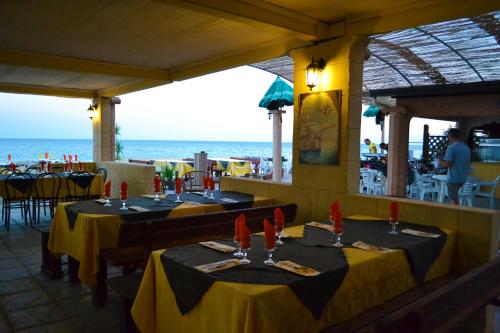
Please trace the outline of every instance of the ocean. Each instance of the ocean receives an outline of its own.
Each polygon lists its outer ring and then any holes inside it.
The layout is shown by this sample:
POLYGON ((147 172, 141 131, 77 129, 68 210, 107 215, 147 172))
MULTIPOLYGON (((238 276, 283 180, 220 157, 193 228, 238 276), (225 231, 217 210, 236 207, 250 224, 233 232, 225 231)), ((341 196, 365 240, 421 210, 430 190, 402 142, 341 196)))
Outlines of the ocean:
MULTIPOLYGON (((188 157, 193 157, 195 152, 206 151, 209 158, 223 158, 247 156, 272 157, 272 142, 236 142, 214 141, 181 141, 159 140, 120 140, 124 147, 124 160, 131 159, 180 159, 188 157)), ((82 161, 92 160, 92 139, 0 139, 0 161, 6 161, 9 153, 13 160, 19 162, 38 159, 47 152, 52 159, 62 159, 64 154, 77 154, 82 161)), ((283 143, 282 154, 291 166, 292 155, 292 143, 283 143)), ((421 157, 422 143, 410 143, 410 150, 415 158, 421 157)), ((361 153, 368 153, 368 146, 360 144, 361 153)))

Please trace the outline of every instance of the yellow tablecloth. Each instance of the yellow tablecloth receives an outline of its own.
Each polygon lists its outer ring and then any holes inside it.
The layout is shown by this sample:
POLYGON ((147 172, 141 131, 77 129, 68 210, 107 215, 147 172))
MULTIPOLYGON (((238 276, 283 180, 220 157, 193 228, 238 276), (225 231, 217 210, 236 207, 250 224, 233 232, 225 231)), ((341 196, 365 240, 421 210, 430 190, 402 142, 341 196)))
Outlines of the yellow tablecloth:
MULTIPOLYGON (((96 284, 96 275, 99 269, 99 249, 116 248, 118 245, 120 226, 123 222, 121 218, 117 215, 110 215, 90 214, 80 213, 76 219, 74 229, 70 230, 66 213, 64 207, 67 203, 60 203, 57 208, 54 219, 52 222, 48 248, 53 255, 59 255, 68 254, 80 262, 78 278, 91 288, 96 284)), ((210 212, 223 211, 223 206, 216 204, 197 204, 183 203, 168 214, 169 218, 184 216, 201 214, 210 212)), ((273 204, 273 200, 269 198, 255 196, 253 206, 256 207, 268 206, 273 204)))
MULTIPOLYGON (((229 159, 215 159, 214 161, 216 162, 215 169, 228 173, 232 176, 243 176, 252 173, 251 162, 249 161, 229 159)), ((167 166, 172 167, 173 165, 178 174, 181 178, 186 172, 194 171, 194 167, 191 165, 193 162, 177 160, 156 160, 154 163, 155 166, 162 167, 167 166)))
POLYGON ((251 174, 252 172, 251 162, 249 161, 230 159, 225 160, 223 159, 216 159, 216 164, 215 168, 218 170, 229 173, 232 176, 242 176, 251 174))
MULTIPOLYGON (((220 333, 229 332, 249 333, 254 332, 316 332, 326 327, 348 319, 368 309, 400 294, 416 286, 415 281, 403 250, 398 250, 388 254, 381 254, 353 248, 343 249, 349 265, 349 270, 342 284, 328 304, 320 320, 315 320, 310 312, 297 298, 290 288, 284 285, 258 285, 221 282, 215 282, 195 307, 183 317, 177 307, 174 295, 170 287, 160 259, 163 250, 152 252, 139 291, 132 309, 132 315, 141 333, 160 332, 216 332, 220 333)), ((426 281, 445 275, 450 271, 457 232, 449 230, 443 230, 447 235, 447 240, 440 255, 433 264, 426 277, 426 281)), ((286 233, 295 236, 302 236, 303 226, 286 228, 286 233)))
POLYGON ((162 167, 168 166, 169 167, 174 167, 175 171, 178 172, 178 176, 181 177, 188 172, 194 171, 194 166, 192 166, 193 162, 178 160, 156 160, 154 163, 155 166, 162 167))
MULTIPOLYGON (((101 196, 103 193, 103 175, 98 174, 100 175, 96 175, 92 181, 90 189, 90 195, 97 195, 101 196)), ((68 194, 68 185, 67 187, 68 178, 64 176, 61 176, 61 184, 59 194, 59 198, 64 199, 68 194)), ((0 180, 0 197, 6 197, 5 180, 0 180)), ((40 180, 37 180, 34 185, 32 189, 31 195, 35 197, 35 188, 36 186, 40 192, 41 190, 40 180)), ((48 197, 52 192, 52 187, 45 185, 44 188, 45 193, 48 197)), ((49 180, 43 179, 42 181, 46 184, 53 184, 49 180)))

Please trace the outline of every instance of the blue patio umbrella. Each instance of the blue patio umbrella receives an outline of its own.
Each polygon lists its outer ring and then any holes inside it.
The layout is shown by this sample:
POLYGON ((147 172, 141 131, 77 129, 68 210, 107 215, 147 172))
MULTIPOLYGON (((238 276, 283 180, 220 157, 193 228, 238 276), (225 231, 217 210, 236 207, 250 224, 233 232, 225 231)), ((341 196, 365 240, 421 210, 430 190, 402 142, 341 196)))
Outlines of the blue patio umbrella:
POLYGON ((275 110, 279 109, 284 106, 289 106, 293 105, 294 97, 294 91, 292 87, 278 76, 275 80, 271 85, 259 103, 259 107, 265 108, 269 110, 275 110))
POLYGON ((284 106, 289 106, 293 105, 294 99, 294 91, 291 86, 279 77, 277 77, 271 85, 259 103, 259 107, 265 108, 268 110, 269 120, 273 115, 273 174, 272 179, 275 181, 280 181, 282 176, 282 156, 281 152, 282 138, 282 127, 281 129, 282 114, 286 112, 280 108, 284 106))
POLYGON ((372 104, 364 111, 363 116, 368 117, 375 117, 380 110, 375 104, 372 104))

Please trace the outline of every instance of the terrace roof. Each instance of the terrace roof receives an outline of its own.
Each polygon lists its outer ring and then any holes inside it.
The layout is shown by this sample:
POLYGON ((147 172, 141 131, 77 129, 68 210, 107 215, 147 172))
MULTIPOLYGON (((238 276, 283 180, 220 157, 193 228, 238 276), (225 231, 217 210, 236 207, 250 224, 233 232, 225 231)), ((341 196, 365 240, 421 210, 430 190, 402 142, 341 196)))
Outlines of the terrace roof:
MULTIPOLYGON (((368 1, 319 0, 312 1, 290 0, 257 1, 253 0, 132 0, 122 1, 78 0, 68 1, 2 0, 0 4, 0 91, 90 98, 99 96, 110 97, 165 84, 226 69, 284 56, 292 49, 343 36, 372 35, 415 26, 443 21, 467 15, 476 15, 499 9, 498 2, 493 0, 475 0, 473 5, 463 1, 456 5, 456 0, 402 0, 368 1)), ((483 31, 492 25, 485 21, 483 31)), ((385 70, 387 65, 374 63, 385 70)), ((394 54, 398 50, 388 50, 394 54)))
MULTIPOLYGON (((444 22, 420 26, 384 34, 371 35, 368 47, 369 57, 364 64, 363 83, 365 92, 384 89, 443 85, 499 81, 500 77, 500 10, 483 15, 444 22)), ((286 56, 254 64, 252 66, 277 74, 293 82, 293 63, 291 57, 286 56)))

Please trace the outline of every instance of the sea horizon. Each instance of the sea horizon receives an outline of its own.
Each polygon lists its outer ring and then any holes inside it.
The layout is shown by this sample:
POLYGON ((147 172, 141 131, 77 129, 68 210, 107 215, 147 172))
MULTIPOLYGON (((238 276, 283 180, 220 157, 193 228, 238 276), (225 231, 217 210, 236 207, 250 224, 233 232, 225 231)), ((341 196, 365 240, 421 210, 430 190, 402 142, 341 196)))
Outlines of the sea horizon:
MULTIPOLYGON (((255 157, 268 158, 272 157, 272 142, 266 141, 234 141, 212 140, 208 141, 196 140, 121 139, 120 139, 119 140, 125 148, 122 160, 135 159, 155 160, 168 159, 180 159, 193 157, 195 153, 203 151, 207 153, 209 158, 220 158, 243 157, 251 156, 255 157)), ((0 161, 7 161, 8 154, 12 155, 12 160, 18 162, 36 160, 44 157, 47 152, 50 158, 56 160, 62 160, 64 155, 77 154, 81 161, 92 161, 92 139, 68 139, 58 138, 54 139, 44 138, 0 138, 0 161)), ((287 160, 290 168, 292 157, 292 142, 282 142, 282 156, 287 160)), ((422 143, 410 142, 409 147, 412 156, 417 158, 421 155, 422 143)), ((368 147, 364 143, 360 143, 360 153, 368 153, 368 147)))

